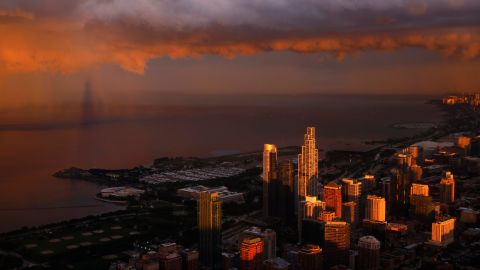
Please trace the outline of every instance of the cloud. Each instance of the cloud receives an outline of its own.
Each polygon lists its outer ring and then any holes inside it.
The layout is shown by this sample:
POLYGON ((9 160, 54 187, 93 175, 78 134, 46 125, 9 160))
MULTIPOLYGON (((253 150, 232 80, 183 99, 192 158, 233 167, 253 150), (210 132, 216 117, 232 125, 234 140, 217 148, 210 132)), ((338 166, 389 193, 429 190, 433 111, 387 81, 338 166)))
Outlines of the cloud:
POLYGON ((436 51, 446 57, 455 57, 459 59, 474 59, 480 56, 480 2, 473 0, 324 0, 320 1, 310 0, 212 0, 208 1, 192 0, 83 0, 68 3, 58 0, 47 0, 41 5, 32 0, 18 2, 6 0, 0 4, 0 15, 28 19, 0 25, 0 36, 5 37, 0 44, 0 70, 11 72, 27 72, 42 71, 66 73, 103 64, 114 64, 134 73, 143 73, 150 60, 163 57, 180 58, 188 57, 199 58, 205 55, 218 55, 226 58, 275 51, 290 51, 300 53, 330 53, 340 60, 349 55, 365 51, 392 51, 404 48, 420 48, 436 51))

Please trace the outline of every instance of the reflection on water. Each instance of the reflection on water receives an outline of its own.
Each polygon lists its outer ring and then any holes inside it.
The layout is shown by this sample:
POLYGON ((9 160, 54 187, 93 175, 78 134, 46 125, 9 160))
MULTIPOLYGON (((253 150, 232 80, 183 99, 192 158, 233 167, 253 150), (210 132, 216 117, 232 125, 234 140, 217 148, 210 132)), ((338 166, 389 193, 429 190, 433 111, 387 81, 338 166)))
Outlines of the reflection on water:
POLYGON ((109 211, 120 207, 97 202, 93 197, 100 187, 88 182, 57 179, 50 176, 55 171, 69 166, 118 168, 150 164, 154 158, 162 156, 206 156, 260 149, 262 144, 268 142, 283 146, 301 144, 303 131, 307 125, 316 126, 319 148, 328 149, 357 144, 362 141, 397 136, 409 135, 419 130, 394 129, 392 123, 409 122, 427 122, 439 120, 439 112, 431 105, 425 105, 426 97, 310 97, 273 97, 209 101, 208 105, 191 102, 187 105, 168 104, 142 107, 110 106, 89 107, 89 123, 82 122, 82 110, 61 107, 45 108, 31 108, 22 110, 22 114, 5 113, 0 116, 0 207, 0 232, 26 225, 35 225, 109 211))

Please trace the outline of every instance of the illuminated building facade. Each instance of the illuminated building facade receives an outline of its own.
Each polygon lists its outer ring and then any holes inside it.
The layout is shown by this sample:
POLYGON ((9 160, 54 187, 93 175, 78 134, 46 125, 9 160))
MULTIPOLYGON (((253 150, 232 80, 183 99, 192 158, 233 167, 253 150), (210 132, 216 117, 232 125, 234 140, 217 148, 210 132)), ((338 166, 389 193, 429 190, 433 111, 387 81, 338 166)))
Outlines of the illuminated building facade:
POLYGON ((220 262, 221 254, 221 231, 222 219, 221 202, 217 193, 213 192, 202 192, 198 201, 198 218, 199 240, 199 254, 201 263, 205 266, 216 269, 219 267, 218 263, 220 262))
POLYGON ((350 225, 343 221, 330 221, 325 224, 325 234, 324 239, 325 243, 324 245, 326 262, 329 267, 342 264, 348 265, 348 258, 350 246, 350 225))
POLYGON ((317 245, 306 245, 298 252, 299 269, 306 270, 319 270, 323 269, 323 258, 322 249, 317 245))
POLYGON ((260 228, 256 227, 252 227, 248 229, 243 231, 241 236, 240 238, 241 240, 251 238, 257 237, 262 239, 263 243, 263 258, 264 260, 271 259, 276 257, 276 233, 274 230, 270 229, 266 229, 262 231, 260 228))
POLYGON ((381 244, 379 240, 378 240, 373 236, 364 236, 359 239, 358 244, 358 262, 357 269, 368 270, 373 270, 380 269, 380 248, 381 244))
POLYGON ((440 201, 443 203, 449 204, 454 202, 455 196, 454 197, 455 191, 455 182, 453 174, 451 172, 447 171, 444 175, 440 182, 440 201))
POLYGON ((263 242, 261 238, 257 237, 253 237, 251 238, 247 238, 242 241, 240 251, 240 270, 263 270, 263 242))
POLYGON ((385 221, 386 211, 386 203, 385 198, 378 196, 372 195, 368 195, 367 198, 366 202, 365 215, 365 219, 376 221, 384 222, 385 221))
POLYGON ((272 209, 275 204, 272 204, 272 201, 275 201, 274 194, 276 194, 275 190, 275 183, 277 180, 277 147, 272 144, 265 144, 263 154, 263 189, 263 213, 264 217, 268 217, 272 215, 274 211, 272 209))
POLYGON ((301 154, 298 155, 298 201, 303 201, 307 195, 312 196, 318 196, 317 186, 318 184, 318 149, 316 148, 315 129, 314 127, 308 127, 305 135, 304 136, 304 144, 301 148, 301 154))
POLYGON ((334 211, 337 217, 341 218, 342 216, 342 196, 341 187, 337 184, 335 182, 331 182, 324 186, 324 200, 326 204, 326 209, 329 210, 334 211))
POLYGON ((431 239, 430 243, 438 245, 446 245, 452 243, 454 240, 454 238, 455 218, 446 218, 432 223, 432 232, 431 239))
POLYGON ((410 194, 411 195, 416 195, 425 196, 429 196, 429 186, 424 184, 418 184, 414 183, 411 185, 410 194))
POLYGON ((343 200, 346 201, 357 201, 361 195, 362 183, 355 179, 344 178, 343 180, 342 178, 342 186, 343 200))

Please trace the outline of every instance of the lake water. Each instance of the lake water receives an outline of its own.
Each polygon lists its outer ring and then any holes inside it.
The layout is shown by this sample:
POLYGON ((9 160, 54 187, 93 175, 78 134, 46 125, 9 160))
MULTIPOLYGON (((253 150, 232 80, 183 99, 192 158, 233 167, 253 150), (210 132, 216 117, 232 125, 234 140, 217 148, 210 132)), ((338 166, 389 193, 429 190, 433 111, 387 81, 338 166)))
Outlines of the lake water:
POLYGON ((298 145, 302 143, 303 134, 306 126, 316 126, 319 148, 327 149, 351 147, 366 140, 381 139, 397 136, 411 135, 419 130, 393 128, 391 124, 407 122, 436 122, 441 120, 441 114, 433 105, 425 104, 432 97, 366 96, 279 96, 241 97, 230 96, 202 99, 187 97, 183 100, 165 100, 160 104, 144 106, 99 106, 90 104, 75 106, 40 107, 26 108, 16 112, 3 112, 0 118, 0 232, 22 227, 42 224, 111 211, 121 207, 99 202, 93 196, 102 188, 89 182, 51 178, 51 173, 64 168, 74 166, 85 168, 97 167, 108 168, 119 168, 150 164, 154 158, 165 156, 212 156, 261 149, 264 143, 273 143, 279 146, 298 145))

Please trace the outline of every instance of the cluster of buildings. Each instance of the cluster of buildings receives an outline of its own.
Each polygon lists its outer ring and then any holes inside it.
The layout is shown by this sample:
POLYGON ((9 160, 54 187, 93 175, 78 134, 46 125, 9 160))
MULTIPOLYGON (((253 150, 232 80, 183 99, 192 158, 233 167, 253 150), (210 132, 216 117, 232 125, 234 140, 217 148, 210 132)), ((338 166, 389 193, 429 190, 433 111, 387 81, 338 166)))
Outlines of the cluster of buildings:
POLYGON ((468 104, 472 106, 476 107, 480 105, 480 93, 476 93, 472 94, 456 96, 452 96, 444 97, 442 100, 443 104, 447 105, 464 104, 468 104))
POLYGON ((198 251, 184 248, 176 243, 163 243, 157 247, 157 250, 151 250, 142 254, 138 253, 131 254, 130 259, 128 263, 118 262, 112 263, 110 266, 110 270, 135 270, 139 269, 146 270, 192 270, 199 269, 199 256, 198 251))
POLYGON ((172 171, 155 174, 150 175, 142 177, 139 181, 149 184, 156 185, 164 183, 185 182, 194 182, 214 179, 219 178, 226 178, 236 176, 241 174, 245 172, 245 169, 236 167, 207 167, 205 168, 199 168, 183 170, 172 171))
MULTIPOLYGON (((279 157, 277 147, 272 144, 264 144, 262 183, 262 228, 250 227, 239 232, 236 250, 226 250, 222 235, 222 198, 223 188, 192 187, 178 190, 180 196, 198 200, 198 250, 198 264, 193 268, 162 268, 135 268, 140 269, 161 269, 290 270, 347 269, 356 270, 432 268, 451 269, 463 265, 473 265, 480 254, 480 244, 479 211, 470 205, 480 197, 458 196, 458 183, 463 187, 469 184, 466 180, 479 173, 471 168, 470 160, 480 156, 480 145, 475 145, 476 137, 459 134, 439 142, 421 143, 397 149, 386 157, 378 160, 380 169, 359 178, 349 177, 326 182, 318 177, 318 152, 315 139, 315 129, 309 126, 304 137, 304 143, 296 161, 279 157), (461 243, 461 248, 456 247, 456 243, 461 243), (426 146, 434 145, 434 150, 426 146)), ((180 261, 182 252, 172 252, 173 256, 180 261)), ((471 193, 467 190, 462 190, 462 195, 471 193)))

